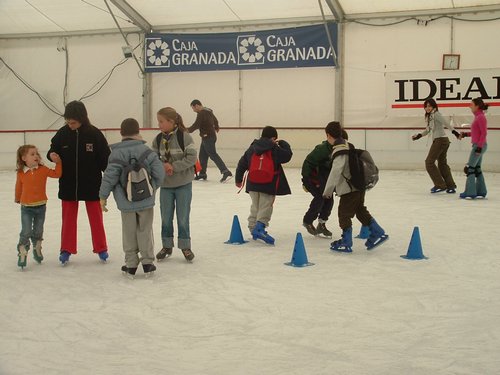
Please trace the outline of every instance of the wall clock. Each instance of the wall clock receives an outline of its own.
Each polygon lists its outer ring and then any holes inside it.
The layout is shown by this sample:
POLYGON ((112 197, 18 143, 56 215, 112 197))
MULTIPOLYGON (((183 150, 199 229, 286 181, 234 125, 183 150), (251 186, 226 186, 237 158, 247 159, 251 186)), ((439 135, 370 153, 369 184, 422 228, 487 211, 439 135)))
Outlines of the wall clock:
POLYGON ((456 54, 443 54, 442 67, 443 70, 455 70, 459 69, 460 63, 460 55, 456 54))

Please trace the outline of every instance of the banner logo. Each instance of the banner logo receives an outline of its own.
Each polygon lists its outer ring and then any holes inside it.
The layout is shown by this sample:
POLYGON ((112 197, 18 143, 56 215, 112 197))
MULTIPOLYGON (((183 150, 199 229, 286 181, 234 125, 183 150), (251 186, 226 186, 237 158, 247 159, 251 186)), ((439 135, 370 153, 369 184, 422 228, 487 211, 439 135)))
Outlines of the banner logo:
MULTIPOLYGON (((198 71, 284 68, 334 66, 332 45, 330 46, 324 25, 314 25, 294 28, 235 33, 197 34, 164 34, 156 33, 146 35, 145 44, 145 72, 198 71)), ((333 50, 337 49, 337 23, 329 23, 328 29, 333 41, 333 50)))
POLYGON ((169 57, 171 53, 169 46, 167 42, 163 41, 159 38, 149 38, 148 40, 146 54, 147 62, 152 65, 157 66, 161 66, 170 67, 170 62, 169 57))
POLYGON ((264 64, 264 56, 265 48, 262 42, 262 40, 254 35, 250 36, 238 36, 237 45, 238 43, 238 65, 243 65, 264 64))

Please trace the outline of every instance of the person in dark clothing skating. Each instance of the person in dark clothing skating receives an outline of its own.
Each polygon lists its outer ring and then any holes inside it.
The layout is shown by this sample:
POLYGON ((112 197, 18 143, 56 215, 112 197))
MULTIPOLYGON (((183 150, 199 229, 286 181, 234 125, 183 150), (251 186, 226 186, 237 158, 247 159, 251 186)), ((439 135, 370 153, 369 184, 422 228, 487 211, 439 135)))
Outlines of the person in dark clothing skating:
POLYGON ((278 140, 277 130, 271 126, 266 126, 262 132, 261 138, 254 140, 239 161, 236 171, 235 182, 236 186, 240 188, 243 186, 245 172, 252 169, 251 161, 255 153, 258 157, 271 150, 272 159, 274 166, 274 174, 270 183, 259 183, 253 182, 250 173, 246 182, 246 192, 250 195, 252 202, 248 219, 248 227, 254 240, 260 239, 270 244, 274 244, 275 239, 264 230, 269 224, 273 210, 273 205, 276 195, 287 195, 292 193, 281 164, 291 161, 292 153, 289 143, 283 140, 278 140))
POLYGON ((199 161, 202 169, 194 179, 197 180, 207 180, 207 170, 208 158, 212 159, 220 171, 222 175, 220 182, 223 183, 232 177, 232 174, 226 166, 224 162, 217 152, 216 149, 217 134, 219 130, 219 124, 217 119, 212 110, 202 106, 202 103, 196 99, 191 102, 190 105, 193 111, 197 113, 197 116, 194 124, 187 129, 189 133, 199 130, 201 141, 199 152, 199 161))
POLYGON ((331 168, 331 157, 334 139, 332 135, 333 127, 338 122, 329 122, 325 128, 326 137, 327 139, 313 149, 307 156, 303 163, 301 174, 302 174, 302 181, 304 190, 312 194, 313 198, 308 209, 303 218, 303 225, 309 233, 316 236, 321 235, 327 238, 332 238, 332 233, 325 227, 332 210, 334 202, 333 197, 324 198, 323 193, 331 168), (318 224, 316 228, 313 223, 318 218, 318 224))
POLYGON ((79 201, 85 201, 86 208, 91 230, 93 248, 93 252, 98 254, 101 260, 105 262, 108 257, 106 237, 103 222, 103 217, 99 197, 99 192, 102 176, 102 172, 106 169, 110 150, 106 139, 101 131, 90 123, 85 106, 81 101, 72 101, 66 105, 64 115, 67 124, 59 129, 51 141, 50 149, 47 154, 48 159, 54 161, 53 156, 58 153, 62 161, 63 173, 59 181, 59 197, 62 201, 62 217, 61 246, 59 260, 63 265, 68 262, 70 255, 77 253, 77 222, 79 201))
POLYGON ((368 227, 370 233, 365 243, 367 250, 371 250, 386 241, 389 238, 385 231, 377 222, 370 213, 365 205, 365 189, 358 190, 351 182, 352 174, 349 159, 349 150, 355 148, 343 136, 341 125, 337 121, 332 129, 333 142, 332 165, 324 190, 323 195, 326 198, 332 197, 334 193, 340 197, 338 208, 339 225, 342 230, 342 234, 340 239, 332 242, 330 249, 334 251, 345 252, 352 252, 352 219, 355 215, 364 227, 368 227))

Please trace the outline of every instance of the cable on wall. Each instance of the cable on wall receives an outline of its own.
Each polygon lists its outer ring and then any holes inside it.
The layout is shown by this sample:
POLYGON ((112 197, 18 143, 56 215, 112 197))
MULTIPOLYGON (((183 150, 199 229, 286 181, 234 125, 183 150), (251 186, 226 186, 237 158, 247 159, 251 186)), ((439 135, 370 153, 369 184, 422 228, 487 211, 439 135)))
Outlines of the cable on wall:
MULTIPOLYGON (((110 6, 109 5, 107 0, 104 0, 105 3, 116 25, 124 39, 126 43, 127 47, 128 47, 132 48, 129 43, 126 36, 123 31, 118 22, 110 6)), ((132 53, 132 55, 138 66, 142 74, 146 73, 145 72, 139 61, 135 55, 135 53, 132 53)))
MULTIPOLYGON (((5 66, 19 81, 31 91, 37 95, 37 96, 46 108, 53 113, 61 117, 63 116, 63 113, 57 109, 58 108, 36 90, 28 83, 13 68, 8 65, 1 56, 0 60, 5 66)), ((129 59, 124 58, 114 66, 87 91, 82 96, 79 100, 86 99, 95 95, 108 83, 116 68, 124 64, 129 59), (95 91, 91 92, 96 86, 100 86, 95 91)), ((57 48, 59 52, 65 52, 66 59, 65 80, 63 91, 63 97, 64 107, 67 103, 68 75, 69 55, 65 40, 64 42, 59 44, 57 48)), ((133 48, 134 50, 144 45, 141 42, 133 48)), ((58 119, 51 124, 46 129, 50 129, 59 119, 58 119)))
POLYGON ((500 20, 500 17, 491 18, 487 19, 469 19, 452 16, 443 15, 438 17, 433 18, 426 20, 420 19, 416 17, 411 17, 403 19, 398 21, 387 23, 382 24, 372 23, 355 20, 347 20, 346 22, 356 23, 367 26, 381 27, 390 26, 410 21, 415 21, 419 24, 424 24, 425 27, 429 23, 441 19, 446 18, 452 20, 460 21, 465 22, 488 22, 493 21, 500 20))
POLYGON ((239 16, 230 6, 227 2, 226 0, 222 0, 228 9, 234 14, 236 18, 238 18, 239 21, 243 21, 242 20, 239 16))
POLYGON ((62 38, 62 39, 59 43, 57 49, 60 52, 64 52, 65 56, 65 66, 64 81, 63 94, 62 92, 63 101, 63 105, 66 106, 67 102, 68 83, 69 65, 69 56, 67 44, 67 40, 66 38, 62 38))
MULTIPOLYGON (((83 0, 80 0, 84 3, 101 11, 109 14, 110 13, 109 11, 98 6, 87 1, 83 0)), ((129 23, 133 25, 135 24, 130 20, 126 18, 122 17, 118 15, 118 16, 115 17, 122 19, 121 20, 129 23)))
POLYGON ((45 107, 47 107, 50 111, 59 116, 60 116, 64 115, 59 111, 55 105, 54 105, 47 99, 37 91, 18 74, 13 68, 8 65, 2 57, 0 57, 0 61, 7 67, 19 81, 31 91, 37 95, 40 100, 41 100, 45 107))
MULTIPOLYGON (((79 100, 87 99, 88 98, 96 94, 104 87, 111 77, 115 70, 117 68, 122 65, 129 60, 127 59, 129 58, 124 58, 119 62, 108 72, 101 78, 86 92, 85 92, 79 100), (100 85, 97 90, 93 91, 95 92, 90 93, 95 87, 99 85, 100 83, 100 85)), ((142 41, 137 46, 133 48, 134 50, 143 45, 142 41)))
POLYGON ((418 19, 414 17, 410 17, 405 19, 393 22, 383 24, 379 24, 364 22, 363 21, 351 20, 345 21, 348 22, 364 25, 367 26, 381 27, 397 25, 398 24, 413 20, 418 21, 420 21, 418 19))
POLYGON ((115 69, 121 65, 123 65, 129 59, 125 58, 118 63, 95 84, 85 93, 84 93, 82 97, 79 98, 79 102, 90 97, 98 93, 105 85, 108 82, 112 75, 115 69), (104 82, 100 85, 98 89, 93 92, 89 94, 87 94, 91 91, 103 81, 104 79, 104 82))
POLYGON ((24 1, 39 13, 45 18, 52 23, 62 30, 64 31, 68 31, 43 12, 40 9, 36 7, 27 0, 24 1))

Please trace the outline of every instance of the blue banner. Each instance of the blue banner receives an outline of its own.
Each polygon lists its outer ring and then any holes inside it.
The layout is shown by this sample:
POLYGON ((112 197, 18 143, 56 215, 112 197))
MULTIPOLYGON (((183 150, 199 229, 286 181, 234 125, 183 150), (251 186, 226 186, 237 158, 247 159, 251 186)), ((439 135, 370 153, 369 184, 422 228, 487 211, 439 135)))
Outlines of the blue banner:
MULTIPOLYGON (((145 72, 151 72, 207 71, 216 70, 233 70, 332 66, 334 66, 332 52, 324 25, 315 25, 293 28, 247 32, 206 34, 168 34, 154 33, 146 35, 145 44, 145 72)), ((329 29, 335 51, 337 51, 337 23, 329 23, 329 29)))

